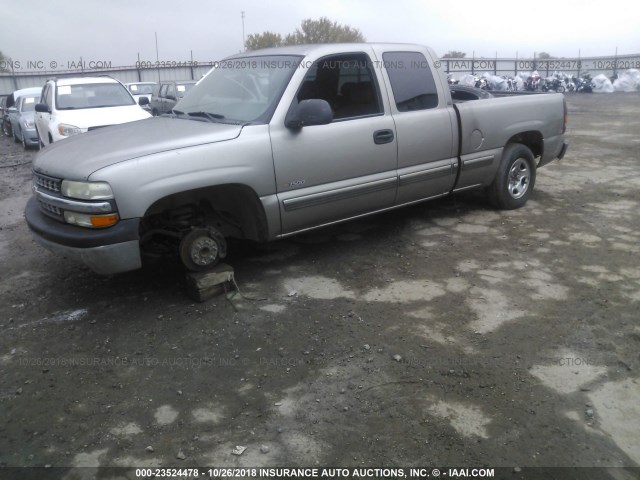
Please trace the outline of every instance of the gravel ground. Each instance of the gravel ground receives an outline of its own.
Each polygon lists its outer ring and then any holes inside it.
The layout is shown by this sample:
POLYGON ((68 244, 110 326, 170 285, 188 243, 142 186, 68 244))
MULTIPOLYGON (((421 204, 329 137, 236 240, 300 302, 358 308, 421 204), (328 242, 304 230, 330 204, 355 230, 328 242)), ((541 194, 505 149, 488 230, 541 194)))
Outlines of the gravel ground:
MULTIPOLYGON (((184 274, 177 265, 151 264, 138 271, 104 278, 44 250, 32 241, 21 214, 30 192, 30 163, 36 152, 25 152, 9 138, 0 137, 0 331, 0 466, 181 466, 363 466, 628 467, 640 466, 640 329, 637 312, 640 301, 640 174, 640 94, 593 95, 570 95, 569 151, 565 159, 539 170, 535 192, 525 208, 508 212, 492 210, 479 194, 459 195, 307 234, 270 245, 267 250, 240 243, 232 244, 229 258, 242 294, 196 304, 185 295, 184 274), (248 447, 240 457, 231 453, 236 444, 248 447)), ((599 470, 597 478, 633 478, 627 471, 599 470)), ((73 479, 77 470, 59 473, 73 479)))

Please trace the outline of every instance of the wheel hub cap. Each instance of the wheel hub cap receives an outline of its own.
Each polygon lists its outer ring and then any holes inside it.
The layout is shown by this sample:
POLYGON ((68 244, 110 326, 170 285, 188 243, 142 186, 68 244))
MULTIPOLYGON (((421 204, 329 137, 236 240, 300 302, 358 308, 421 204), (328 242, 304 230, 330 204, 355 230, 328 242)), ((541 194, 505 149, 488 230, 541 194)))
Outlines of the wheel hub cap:
POLYGON ((527 192, 529 185, 531 172, 528 163, 525 159, 520 158, 515 161, 510 170, 508 182, 508 190, 510 195, 515 199, 519 199, 527 192))

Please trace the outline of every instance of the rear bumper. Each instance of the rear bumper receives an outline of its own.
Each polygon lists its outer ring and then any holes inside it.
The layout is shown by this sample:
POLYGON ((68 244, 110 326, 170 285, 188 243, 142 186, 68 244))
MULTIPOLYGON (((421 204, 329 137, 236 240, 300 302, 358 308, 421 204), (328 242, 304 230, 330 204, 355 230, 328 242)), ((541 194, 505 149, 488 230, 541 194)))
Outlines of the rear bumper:
POLYGON ((544 139, 544 145, 543 154, 537 166, 540 167, 556 159, 562 159, 564 156, 568 148, 568 144, 565 140, 564 135, 560 135, 544 139))
POLYGON ((560 153, 559 154, 557 158, 560 160, 563 158, 568 148, 568 143, 564 142, 560 153))
POLYGON ((61 223, 43 214, 35 197, 31 197, 27 204, 24 216, 36 242, 54 253, 80 261, 97 273, 108 275, 137 269, 141 267, 141 261, 138 230, 139 224, 139 219, 122 220, 116 225, 106 229, 92 230, 61 223))

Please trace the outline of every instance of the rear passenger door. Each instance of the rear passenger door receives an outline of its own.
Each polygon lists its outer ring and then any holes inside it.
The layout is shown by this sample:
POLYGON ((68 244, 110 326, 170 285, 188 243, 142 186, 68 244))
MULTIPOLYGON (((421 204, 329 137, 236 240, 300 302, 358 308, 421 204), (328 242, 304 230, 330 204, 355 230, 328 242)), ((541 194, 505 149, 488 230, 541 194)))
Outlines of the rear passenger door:
POLYGON ((440 92, 443 87, 431 71, 430 64, 424 54, 418 51, 387 51, 382 53, 384 72, 393 97, 390 102, 398 140, 398 189, 397 204, 409 203, 446 194, 450 191, 455 181, 457 161, 457 121, 451 105, 447 105, 445 98, 440 92))
POLYGON ((331 124, 304 127, 296 130, 287 128, 280 122, 270 126, 274 162, 283 233, 290 233, 348 218, 392 206, 397 188, 396 164, 397 160, 397 149, 393 119, 385 110, 385 103, 379 85, 381 81, 368 53, 357 52, 323 57, 311 65, 293 100, 292 108, 305 99, 324 99, 332 106, 334 118, 331 124))

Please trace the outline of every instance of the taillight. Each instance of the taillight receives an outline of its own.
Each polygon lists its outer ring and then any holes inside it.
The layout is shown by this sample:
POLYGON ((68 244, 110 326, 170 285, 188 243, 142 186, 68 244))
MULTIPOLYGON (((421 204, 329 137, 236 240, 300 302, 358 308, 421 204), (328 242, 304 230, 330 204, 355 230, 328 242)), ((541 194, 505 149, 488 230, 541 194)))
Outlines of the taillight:
POLYGON ((562 134, 566 133, 566 128, 568 120, 568 110, 567 105, 566 98, 563 97, 563 125, 562 134))

